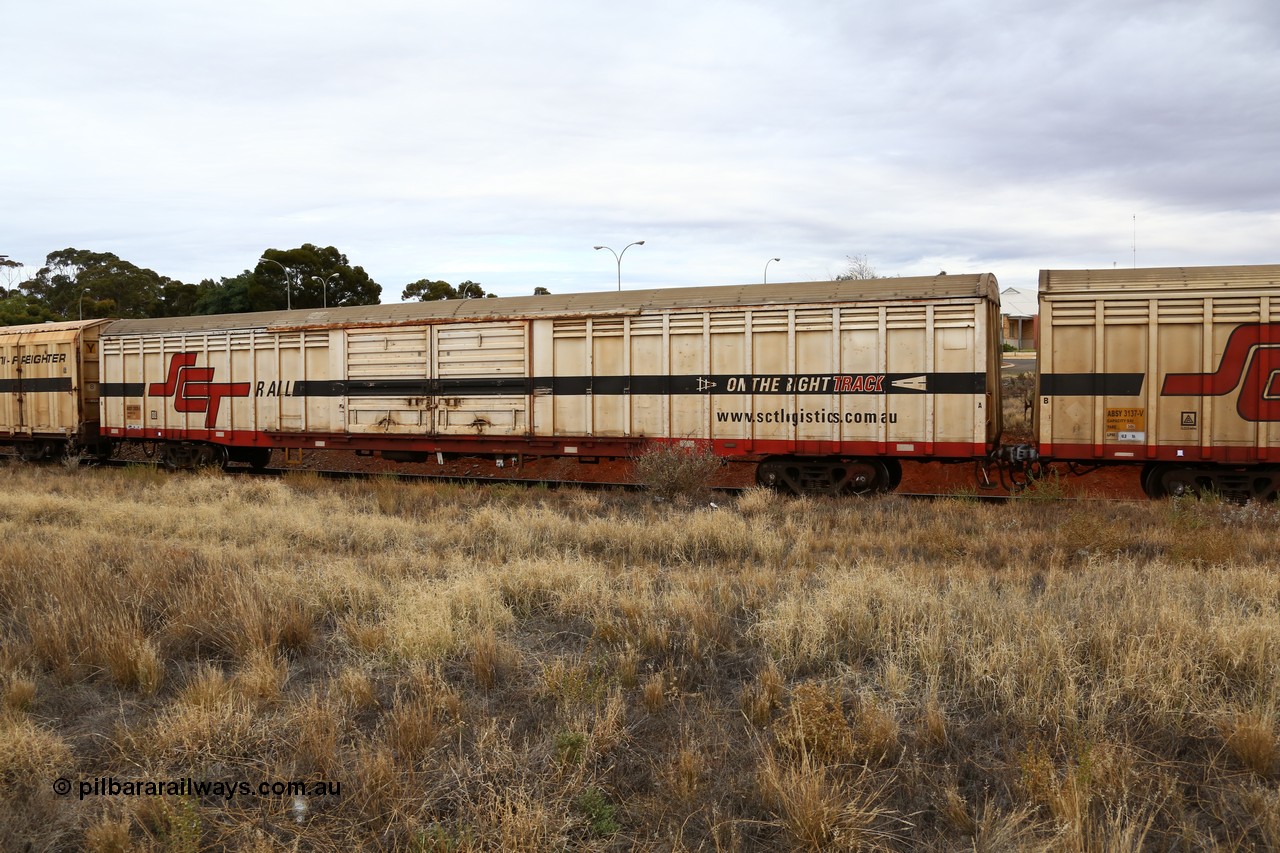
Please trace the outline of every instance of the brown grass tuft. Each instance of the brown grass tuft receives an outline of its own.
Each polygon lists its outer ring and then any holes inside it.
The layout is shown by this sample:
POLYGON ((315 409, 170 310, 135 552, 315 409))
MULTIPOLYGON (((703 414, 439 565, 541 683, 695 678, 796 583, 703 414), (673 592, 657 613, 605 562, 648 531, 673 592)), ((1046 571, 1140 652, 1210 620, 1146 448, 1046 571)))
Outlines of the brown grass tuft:
POLYGON ((741 693, 740 704, 744 715, 751 724, 762 729, 767 727, 772 723, 775 712, 783 695, 784 687, 782 675, 770 661, 759 673, 753 682, 744 685, 741 693))
POLYGON ((1276 775, 1280 770, 1280 727, 1275 714, 1249 711, 1238 714, 1223 726, 1226 745, 1231 754, 1246 768, 1264 779, 1276 775))
POLYGON ((256 703, 271 702, 280 698, 289 674, 288 664, 283 658, 265 649, 259 649, 251 652, 235 676, 233 684, 242 697, 256 703))
POLYGON ((855 735, 843 709, 842 698, 835 687, 805 682, 794 688, 786 715, 775 724, 775 737, 780 747, 793 756, 801 757, 812 756, 822 762, 840 763, 852 760, 855 735))
POLYGON ((85 849, 90 853, 131 853, 135 848, 130 835, 131 820, 127 817, 105 814, 86 828, 84 839, 85 849))
POLYGON ((667 698, 667 680, 662 672, 653 672, 642 686, 642 702, 650 714, 657 714, 666 706, 667 698))
POLYGON ((794 848, 809 850, 871 850, 888 848, 897 835, 893 827, 885 824, 891 813, 880 805, 881 790, 874 788, 869 778, 862 774, 849 783, 808 755, 801 755, 798 760, 783 763, 767 752, 757 775, 757 788, 763 801, 785 829, 794 848))
POLYGON ((24 676, 17 672, 13 672, 10 676, 3 695, 3 707, 11 711, 24 712, 28 710, 35 700, 37 693, 37 683, 32 679, 24 676))
POLYGON ((477 685, 486 690, 492 690, 519 668, 518 651, 512 644, 498 636, 491 627, 485 627, 472 636, 467 656, 467 665, 477 685))

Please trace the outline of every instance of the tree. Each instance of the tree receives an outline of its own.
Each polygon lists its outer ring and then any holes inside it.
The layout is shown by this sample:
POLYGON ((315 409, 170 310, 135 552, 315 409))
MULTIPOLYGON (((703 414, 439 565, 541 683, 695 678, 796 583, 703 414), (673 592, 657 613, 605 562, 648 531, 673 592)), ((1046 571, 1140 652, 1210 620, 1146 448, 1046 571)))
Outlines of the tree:
POLYGON ((422 279, 405 286, 401 296, 402 301, 416 300, 421 301, 434 301, 458 298, 457 289, 443 280, 432 281, 427 279, 422 279))
POLYGON ((244 313, 265 310, 273 310, 275 294, 269 293, 267 285, 259 280, 251 270, 245 270, 240 274, 231 278, 225 277, 217 282, 210 279, 203 280, 198 287, 200 292, 194 307, 194 314, 213 314, 244 313))
POLYGON ((21 290, 58 316, 68 319, 99 317, 143 318, 161 315, 164 303, 163 295, 165 286, 182 284, 148 269, 141 268, 112 254, 68 248, 47 255, 45 264, 32 279, 22 285, 21 290))
POLYGON ((538 286, 534 288, 533 295, 538 296, 551 295, 551 292, 546 287, 538 286))
POLYGON ((873 265, 871 265, 866 255, 847 256, 848 265, 846 272, 836 277, 837 281, 854 280, 871 280, 881 278, 873 265))
POLYGON ((252 274, 266 286, 263 294, 272 304, 250 310, 282 309, 291 304, 294 309, 376 304, 380 302, 381 286, 372 280, 362 267, 350 265, 347 257, 333 246, 321 248, 310 243, 294 249, 288 250, 266 249, 261 257, 276 263, 259 261, 252 274), (287 269, 288 283, 286 288, 286 272, 281 266, 287 269))
POLYGON ((193 312, 199 314, 239 313, 277 310, 379 304, 382 289, 362 267, 351 265, 347 257, 336 248, 306 244, 291 250, 266 249, 253 269, 219 281, 205 280, 193 291, 179 290, 172 294, 174 301, 190 305, 193 312))
POLYGON ((23 281, 23 272, 24 265, 20 262, 4 257, 0 257, 0 298, 4 298, 13 293, 17 293, 18 287, 23 281))
POLYGON ((161 287, 160 298, 160 310, 157 316, 170 317, 188 316, 197 313, 196 306, 202 294, 202 285, 195 285, 167 279, 161 287))
POLYGON ((6 297, 0 299, 0 326, 24 325, 40 323, 60 319, 35 297, 14 290, 6 297))
POLYGON ((421 301, 430 301, 465 298, 481 298, 492 297, 497 294, 486 293, 480 284, 469 280, 463 282, 456 287, 442 280, 435 280, 422 279, 405 286, 401 296, 402 301, 416 300, 421 301))

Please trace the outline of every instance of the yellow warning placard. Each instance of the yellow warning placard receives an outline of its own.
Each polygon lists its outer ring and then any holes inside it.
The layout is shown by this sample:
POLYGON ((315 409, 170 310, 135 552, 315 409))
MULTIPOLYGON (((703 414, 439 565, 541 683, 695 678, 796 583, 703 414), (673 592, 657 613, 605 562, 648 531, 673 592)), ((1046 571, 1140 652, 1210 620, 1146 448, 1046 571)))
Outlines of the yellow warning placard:
POLYGON ((1107 408, 1105 415, 1105 431, 1107 440, 1125 442, 1125 441, 1140 442, 1145 441, 1145 408, 1107 408))

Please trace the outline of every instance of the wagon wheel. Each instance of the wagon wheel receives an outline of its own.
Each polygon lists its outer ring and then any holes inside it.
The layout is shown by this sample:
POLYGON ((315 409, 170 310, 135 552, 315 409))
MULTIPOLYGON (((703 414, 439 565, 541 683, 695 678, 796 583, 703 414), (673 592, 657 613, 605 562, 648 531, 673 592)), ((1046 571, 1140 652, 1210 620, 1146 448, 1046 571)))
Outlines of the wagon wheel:
POLYGON ((1165 466, 1156 464, 1147 464, 1141 471, 1140 484, 1145 494, 1152 499, 1158 499, 1165 496, 1160 484, 1160 478, 1165 466))
POLYGON ((1142 485, 1148 496, 1155 499, 1171 496, 1176 497, 1186 495, 1197 496, 1203 491, 1193 470, 1179 466, 1167 464, 1152 465, 1145 473, 1142 485))
POLYGON ((878 461, 851 460, 845 463, 839 463, 831 467, 832 477, 832 494, 842 494, 860 495, 887 490, 890 476, 884 464, 878 461))
POLYGON ((199 450, 197 465, 200 467, 226 469, 229 462, 229 454, 227 448, 222 445, 205 445, 199 450))
POLYGON ((192 467, 191 455, 186 447, 175 443, 167 443, 158 448, 157 454, 163 467, 170 471, 175 471, 180 469, 192 467))
POLYGON ((878 460, 878 464, 883 468, 887 477, 880 491, 892 492, 896 490, 901 483, 903 474, 902 466, 899 460, 892 458, 878 460))

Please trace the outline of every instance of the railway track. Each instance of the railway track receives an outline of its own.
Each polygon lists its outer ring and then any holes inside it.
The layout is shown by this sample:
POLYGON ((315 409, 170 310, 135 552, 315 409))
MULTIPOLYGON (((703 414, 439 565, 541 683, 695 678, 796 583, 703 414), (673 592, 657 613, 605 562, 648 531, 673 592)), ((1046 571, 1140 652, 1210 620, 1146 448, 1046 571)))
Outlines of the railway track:
MULTIPOLYGON (((387 471, 361 471, 284 467, 269 467, 257 469, 247 466, 231 465, 222 469, 225 474, 239 476, 281 477, 291 474, 304 475, 311 474, 325 479, 342 480, 389 478, 409 482, 446 482, 464 484, 509 484, 548 488, 574 487, 590 489, 615 489, 639 491, 644 488, 634 483, 561 479, 506 478, 453 474, 433 474, 387 471)), ((168 471, 160 461, 152 459, 112 459, 104 460, 84 459, 79 464, 83 467, 112 468, 127 468, 133 466, 149 467, 168 471)), ((25 462, 13 453, 0 453, 0 459, 12 464, 48 465, 69 464, 58 462, 25 462)), ((712 491, 735 494, 741 492, 742 488, 724 487, 712 491)))
MULTIPOLYGON (((232 465, 222 469, 225 474, 236 476, 282 477, 290 474, 315 476, 333 480, 363 480, 379 478, 390 478, 403 482, 428 482, 467 485, 510 485, 551 489, 572 488, 587 490, 615 490, 635 492, 644 491, 643 485, 621 481, 595 481, 572 479, 502 477, 447 473, 436 474, 395 471, 361 471, 288 467, 269 467, 261 469, 238 465, 232 465)), ((894 491, 893 495, 912 500, 926 500, 961 499, 987 503, 1001 503, 1013 500, 1026 500, 1023 496, 980 491, 974 492, 922 492, 894 491)), ((85 459, 80 464, 85 467, 118 468, 141 466, 166 470, 159 461, 152 459, 115 459, 101 460, 85 459)), ((1141 502, 1138 498, 1122 497, 1039 496, 1038 500, 1101 504, 1141 502)), ((713 494, 734 497, 748 489, 741 486, 716 486, 709 489, 713 494)), ((51 465, 67 463, 24 463, 13 453, 0 453, 0 459, 12 464, 51 465)))

